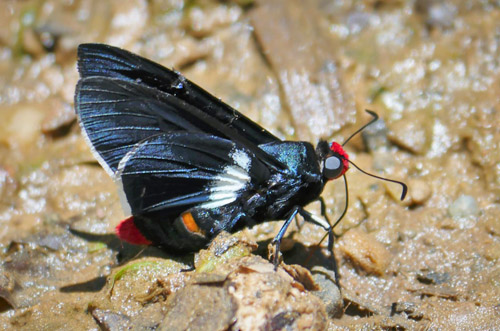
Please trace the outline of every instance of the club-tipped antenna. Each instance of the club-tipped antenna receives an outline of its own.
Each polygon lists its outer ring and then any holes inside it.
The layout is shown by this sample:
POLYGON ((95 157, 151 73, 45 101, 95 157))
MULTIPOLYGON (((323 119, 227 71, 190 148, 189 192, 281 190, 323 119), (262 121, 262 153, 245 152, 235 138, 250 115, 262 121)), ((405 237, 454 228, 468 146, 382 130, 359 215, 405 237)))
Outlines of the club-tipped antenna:
MULTIPOLYGON (((382 180, 395 183, 401 185, 402 189, 401 200, 405 199, 407 192, 407 185, 403 182, 382 177, 369 173, 363 170, 350 160, 348 158, 347 161, 363 173, 369 176, 382 180)), ((376 113, 370 110, 366 109, 365 111, 373 117, 373 119, 364 125, 356 131, 348 138, 343 142, 342 146, 346 145, 353 137, 362 131, 367 127, 377 121, 379 117, 376 113)), ((346 208, 341 216, 333 226, 334 228, 344 216, 346 212, 346 208)), ((348 191, 346 186, 346 203, 348 200, 348 191)), ((346 179, 344 175, 344 180, 347 186, 346 179)))
POLYGON ((358 169, 358 170, 367 175, 381 180, 390 182, 398 184, 402 186, 402 189, 401 200, 405 200, 404 199, 406 196, 408 188, 406 184, 400 181, 395 180, 382 177, 369 173, 363 170, 350 160, 348 160, 348 162, 358 169))
MULTIPOLYGON (((344 210, 340 216, 334 224, 330 226, 326 234, 322 238, 318 244, 319 247, 323 241, 328 237, 328 250, 332 256, 334 265, 335 273, 335 280, 337 285, 339 285, 338 268, 333 252, 334 241, 335 237, 333 230, 344 217, 347 212, 349 201, 348 185, 346 176, 343 174, 344 183, 346 195, 344 210)), ((364 174, 381 180, 390 182, 398 184, 402 186, 402 190, 401 199, 402 201, 406 197, 408 188, 406 184, 400 181, 395 180, 386 178, 369 173, 363 170, 350 160, 347 158, 342 157, 364 174)), ((377 121, 379 117, 375 112, 368 110, 364 110, 373 117, 372 120, 367 123, 360 128, 345 140, 342 146, 346 145, 353 137, 362 131, 367 127, 377 121)))
POLYGON ((367 127, 378 120, 379 118, 379 117, 375 112, 366 109, 365 111, 373 117, 373 119, 369 122, 367 123, 356 131, 348 138, 343 142, 342 146, 344 146, 356 135, 362 131, 367 127))

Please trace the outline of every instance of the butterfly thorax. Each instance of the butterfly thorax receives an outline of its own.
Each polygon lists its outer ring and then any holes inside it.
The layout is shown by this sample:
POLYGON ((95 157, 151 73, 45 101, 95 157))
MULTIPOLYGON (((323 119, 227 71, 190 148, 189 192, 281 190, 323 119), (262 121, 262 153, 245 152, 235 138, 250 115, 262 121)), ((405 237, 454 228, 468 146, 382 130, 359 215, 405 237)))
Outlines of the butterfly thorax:
POLYGON ((310 143, 306 142, 285 141, 258 146, 275 157, 286 166, 286 170, 273 172, 269 179, 261 188, 259 195, 263 197, 262 206, 256 213, 256 217, 262 218, 262 221, 277 219, 282 219, 290 210, 293 206, 304 206, 317 199, 320 195, 324 186, 323 178, 314 148, 310 143))

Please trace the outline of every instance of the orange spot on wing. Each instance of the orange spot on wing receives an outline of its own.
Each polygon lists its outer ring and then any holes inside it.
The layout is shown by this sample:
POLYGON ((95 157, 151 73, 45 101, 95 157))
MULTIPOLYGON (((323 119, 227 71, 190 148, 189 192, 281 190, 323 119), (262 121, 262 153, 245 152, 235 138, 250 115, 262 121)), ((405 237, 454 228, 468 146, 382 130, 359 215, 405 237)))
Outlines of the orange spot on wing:
POLYGON ((181 215, 183 223, 188 231, 193 232, 199 233, 203 232, 201 230, 194 219, 192 214, 189 212, 187 212, 181 215))

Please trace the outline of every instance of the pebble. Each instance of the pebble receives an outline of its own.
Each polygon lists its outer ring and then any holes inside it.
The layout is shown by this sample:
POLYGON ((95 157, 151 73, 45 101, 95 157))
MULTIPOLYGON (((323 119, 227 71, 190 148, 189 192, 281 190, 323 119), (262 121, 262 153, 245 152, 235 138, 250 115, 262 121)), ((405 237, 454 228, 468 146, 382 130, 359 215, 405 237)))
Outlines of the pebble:
POLYGON ((448 208, 448 212, 451 217, 455 219, 460 218, 474 217, 478 216, 479 212, 479 208, 475 198, 469 195, 460 195, 448 208))
POLYGON ((426 202, 430 198, 432 194, 432 190, 430 186, 426 181, 418 179, 412 179, 407 182, 409 188, 410 194, 411 199, 413 204, 420 205, 426 202))
POLYGON ((14 145, 18 144, 27 145, 33 144, 38 138, 40 133, 40 129, 44 114, 40 112, 36 105, 28 105, 24 106, 19 106, 11 109, 15 111, 10 118, 2 118, 7 121, 6 132, 9 138, 8 141, 10 145, 14 145))
POLYGON ((371 235, 358 230, 351 230, 344 234, 341 240, 340 250, 357 266, 369 274, 382 275, 384 274, 391 260, 391 255, 384 245, 379 242, 371 235))
POLYGON ((332 271, 320 266, 316 266, 312 268, 312 275, 315 282, 319 287, 319 290, 314 293, 317 296, 325 303, 326 312, 330 318, 340 317, 343 312, 343 305, 342 296, 339 288, 335 282, 335 273, 332 271))
POLYGON ((422 13, 426 18, 426 22, 430 27, 447 28, 451 28, 454 24, 457 11, 456 7, 451 4, 444 1, 436 0, 417 0, 415 5, 418 12, 422 13))
POLYGON ((422 155, 427 151, 430 144, 431 129, 432 127, 426 114, 415 115, 406 117, 398 121, 394 122, 390 125, 390 130, 387 137, 394 143, 399 146, 415 154, 422 155))

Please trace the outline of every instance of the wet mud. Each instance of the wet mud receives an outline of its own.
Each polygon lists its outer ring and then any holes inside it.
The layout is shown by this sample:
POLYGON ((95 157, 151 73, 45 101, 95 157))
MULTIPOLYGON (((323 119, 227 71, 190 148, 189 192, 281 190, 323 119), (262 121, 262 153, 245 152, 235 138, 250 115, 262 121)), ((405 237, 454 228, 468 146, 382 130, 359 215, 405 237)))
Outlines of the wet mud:
MULTIPOLYGON (((213 330, 500 329, 500 5, 494 1, 423 0, 403 1, 242 0, 226 1, 144 1, 27 1, 1 1, 0 7, 0 328, 26 330, 184 330, 188 328, 213 330), (409 196, 401 203, 399 186, 369 177, 352 168, 348 171, 349 211, 335 230, 340 289, 335 284, 335 276, 321 228, 297 219, 282 242, 283 262, 276 271, 268 258, 268 245, 283 223, 273 221, 232 235, 221 234, 205 251, 178 257, 155 248, 127 245, 114 236, 114 228, 124 217, 114 183, 94 160, 77 124, 73 108, 74 87, 77 81, 76 48, 83 42, 103 42, 131 50, 182 73, 283 139, 343 141, 371 118, 364 109, 376 111, 382 119, 345 145, 352 161, 366 171, 408 183, 409 196)), ((331 221, 341 215, 346 200, 342 180, 327 184, 323 193, 331 221)), ((312 203, 307 209, 319 215, 319 204, 312 203)))

